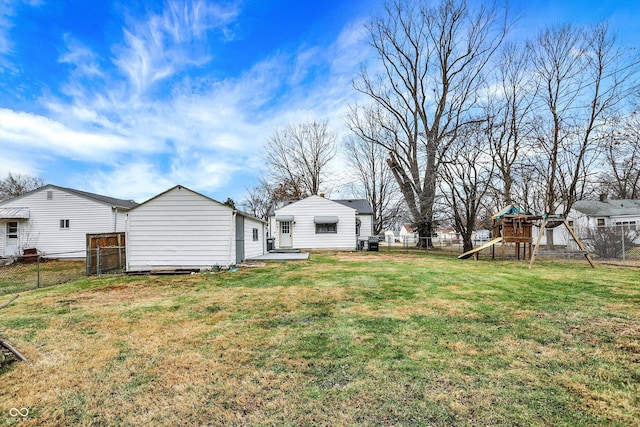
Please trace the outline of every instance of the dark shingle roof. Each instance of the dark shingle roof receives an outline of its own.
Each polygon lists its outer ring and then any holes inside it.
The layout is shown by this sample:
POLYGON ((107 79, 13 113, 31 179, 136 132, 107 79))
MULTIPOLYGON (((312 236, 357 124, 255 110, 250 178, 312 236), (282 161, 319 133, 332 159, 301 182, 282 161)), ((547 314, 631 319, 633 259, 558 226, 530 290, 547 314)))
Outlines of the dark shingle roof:
POLYGON ((640 215, 640 200, 632 199, 620 199, 618 200, 610 199, 606 201, 592 200, 581 200, 574 203, 573 208, 577 211, 589 216, 599 216, 603 217, 629 215, 640 215))
POLYGON ((332 201, 336 202, 349 207, 353 208, 357 210, 358 214, 365 215, 370 214, 368 215, 373 215, 373 210, 369 202, 365 199, 349 199, 333 200, 332 201))
POLYGON ((69 188, 61 187, 57 187, 63 190, 83 196, 89 198, 118 207, 130 209, 138 205, 139 204, 132 200, 125 200, 102 195, 97 194, 69 188))

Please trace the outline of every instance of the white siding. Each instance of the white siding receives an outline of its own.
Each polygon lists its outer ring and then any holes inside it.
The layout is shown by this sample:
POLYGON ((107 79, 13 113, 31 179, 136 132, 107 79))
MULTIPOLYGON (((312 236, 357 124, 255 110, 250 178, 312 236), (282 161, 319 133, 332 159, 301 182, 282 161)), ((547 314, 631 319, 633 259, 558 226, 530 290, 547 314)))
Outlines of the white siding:
POLYGON ((245 217, 244 232, 245 254, 245 259, 256 257, 265 254, 266 252, 265 232, 266 228, 264 223, 255 219, 249 217, 245 217), (258 230, 258 241, 253 241, 253 230, 254 228, 258 230))
MULTIPOLYGON (((294 221, 291 228, 293 247, 304 249, 333 249, 354 250, 356 246, 356 210, 346 206, 318 196, 312 196, 288 205, 275 211, 276 216, 283 215, 294 215, 294 221), (337 227, 337 233, 326 233, 316 234, 316 229, 314 221, 314 216, 337 216, 339 220, 337 227)), ((279 247, 279 225, 272 216, 271 234, 276 240, 276 247, 279 247)))
POLYGON ((216 265, 227 266, 235 263, 235 228, 233 210, 227 206, 218 203, 183 187, 176 187, 131 210, 128 218, 127 255, 128 271, 135 271, 168 268, 197 268, 206 269, 216 265))
POLYGON ((361 220, 360 232, 360 236, 363 237, 369 237, 374 235, 373 232, 373 216, 371 215, 359 215, 359 219, 361 220))
MULTIPOLYGON (((19 245, 21 249, 35 247, 46 256, 54 258, 77 258, 86 256, 86 233, 100 233, 116 231, 125 231, 122 223, 115 222, 116 226, 114 231, 114 215, 110 205, 91 200, 81 196, 51 187, 43 187, 42 189, 0 204, 3 207, 28 207, 30 211, 30 217, 28 221, 20 223, 20 241, 19 245), (60 229, 60 223, 62 219, 69 220, 69 228, 60 229), (52 195, 51 199, 46 199, 49 191, 52 195)), ((6 220, 2 225, 0 255, 4 255, 6 220)))

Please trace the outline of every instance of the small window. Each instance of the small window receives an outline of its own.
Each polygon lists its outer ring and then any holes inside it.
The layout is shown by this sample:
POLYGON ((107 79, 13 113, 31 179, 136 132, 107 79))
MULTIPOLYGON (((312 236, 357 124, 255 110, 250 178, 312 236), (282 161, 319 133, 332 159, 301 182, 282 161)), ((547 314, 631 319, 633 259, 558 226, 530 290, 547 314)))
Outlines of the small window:
POLYGON ((53 191, 47 191, 47 197, 46 195, 47 199, 48 200, 52 200, 53 198, 53 191))
POLYGON ((603 218, 598 218, 597 221, 597 226, 600 227, 604 227, 605 225, 605 219, 603 218))
POLYGON ((60 222, 60 228, 62 229, 66 229, 70 228, 70 220, 68 219, 61 219, 60 222))
POLYGON ((336 222, 331 224, 316 224, 316 234, 335 233, 337 233, 337 226, 336 222))
POLYGON ((253 228, 253 241, 258 241, 259 239, 258 228, 253 228))
POLYGON ((573 228, 574 226, 574 222, 573 220, 569 220, 568 222, 569 226, 573 228))
POLYGON ((18 223, 16 222, 8 222, 7 225, 7 238, 15 239, 18 238, 18 223))

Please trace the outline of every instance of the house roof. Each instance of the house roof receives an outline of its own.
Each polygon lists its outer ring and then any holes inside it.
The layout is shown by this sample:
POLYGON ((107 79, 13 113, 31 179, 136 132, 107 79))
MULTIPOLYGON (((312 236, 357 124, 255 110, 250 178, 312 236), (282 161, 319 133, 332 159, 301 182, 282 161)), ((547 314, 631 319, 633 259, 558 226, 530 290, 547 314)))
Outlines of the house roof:
POLYGON ((201 197, 209 200, 220 205, 226 206, 242 216, 254 219, 264 223, 267 222, 250 214, 239 210, 216 200, 212 198, 197 192, 181 185, 177 185, 164 191, 137 205, 134 209, 141 206, 146 204, 151 201, 156 199, 169 192, 175 189, 183 189, 188 191, 201 197))
POLYGON ((634 199, 617 199, 619 200, 609 199, 605 201, 595 200, 584 200, 576 201, 573 205, 573 209, 588 216, 599 216, 603 217, 633 215, 640 215, 640 200, 634 199))
POLYGON ((331 199, 333 201, 352 208, 356 209, 357 213, 361 215, 373 215, 373 210, 369 202, 365 199, 339 199, 335 200, 331 199))
MULTIPOLYGON (((363 215, 373 215, 373 210, 369 202, 365 199, 325 199, 327 200, 338 203, 356 210, 358 214, 363 215)), ((275 210, 280 209, 284 207, 297 202, 298 201, 284 201, 280 207, 273 209, 269 212, 269 216, 275 215, 275 210)), ((323 197, 321 196, 315 196, 318 197, 323 197)))
POLYGON ((81 196, 82 197, 120 208, 131 209, 138 204, 132 200, 125 200, 88 192, 50 184, 44 186, 7 200, 0 202, 1 205, 23 197, 30 194, 48 189, 56 189, 81 196))

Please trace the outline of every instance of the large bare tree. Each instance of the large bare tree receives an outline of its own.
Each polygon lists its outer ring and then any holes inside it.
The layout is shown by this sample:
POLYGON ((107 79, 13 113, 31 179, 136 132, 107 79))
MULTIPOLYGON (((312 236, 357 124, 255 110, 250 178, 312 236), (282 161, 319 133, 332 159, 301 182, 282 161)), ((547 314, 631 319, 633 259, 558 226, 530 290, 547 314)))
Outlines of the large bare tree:
POLYGON ((0 181, 0 201, 21 195, 25 193, 43 186, 44 182, 42 178, 30 175, 16 173, 16 174, 10 172, 4 180, 0 181))
POLYGON ((483 71, 506 35, 506 10, 482 6, 472 10, 464 0, 442 0, 437 2, 422 0, 395 0, 385 4, 385 14, 373 19, 367 27, 370 44, 378 60, 375 66, 363 67, 354 84, 355 89, 370 98, 372 106, 353 107, 350 119, 351 127, 363 139, 379 145, 386 151, 388 165, 393 173, 420 236, 425 237, 432 234, 438 172, 442 158, 457 138, 459 128, 469 120, 469 112, 478 103, 478 93, 483 81, 483 71), (379 124, 392 138, 377 139, 378 132, 371 132, 362 116, 370 113, 372 109, 381 109, 385 114, 379 114, 379 124))
POLYGON ((294 201, 320 192, 326 180, 328 171, 327 166, 336 154, 336 134, 330 130, 326 121, 320 122, 312 121, 288 126, 284 129, 276 130, 268 140, 266 146, 266 155, 268 171, 267 181, 276 189, 284 186, 289 197, 294 201))

